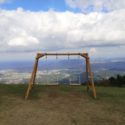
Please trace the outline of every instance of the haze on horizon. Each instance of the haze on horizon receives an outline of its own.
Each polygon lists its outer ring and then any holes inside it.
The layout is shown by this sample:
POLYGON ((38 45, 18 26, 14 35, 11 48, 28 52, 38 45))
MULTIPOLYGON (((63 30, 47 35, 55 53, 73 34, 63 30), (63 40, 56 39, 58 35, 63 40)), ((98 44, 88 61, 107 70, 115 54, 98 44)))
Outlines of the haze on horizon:
POLYGON ((110 0, 112 1, 106 0, 48 0, 44 1, 38 0, 37 1, 33 0, 0 0, 0 56, 1 60, 14 60, 19 59, 23 60, 28 59, 34 59, 35 53, 40 51, 49 52, 62 52, 66 51, 77 52, 81 52, 85 50, 94 58, 107 58, 124 57, 125 53, 125 34, 124 36, 125 30, 125 0, 110 0))

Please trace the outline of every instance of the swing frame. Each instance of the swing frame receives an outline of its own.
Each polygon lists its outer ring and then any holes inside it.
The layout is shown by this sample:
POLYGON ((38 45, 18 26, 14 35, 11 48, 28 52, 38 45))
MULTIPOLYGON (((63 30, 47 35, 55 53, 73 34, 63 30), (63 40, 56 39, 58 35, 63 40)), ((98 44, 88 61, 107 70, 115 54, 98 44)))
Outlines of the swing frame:
POLYGON ((90 59, 88 53, 37 53, 35 60, 34 66, 33 69, 30 80, 28 86, 28 87, 25 94, 25 99, 27 100, 32 89, 34 84, 35 84, 36 75, 38 67, 39 59, 45 56, 47 57, 48 56, 57 56, 55 57, 60 56, 69 56, 67 57, 72 56, 80 56, 84 58, 85 59, 86 67, 86 71, 87 87, 87 91, 91 90, 94 98, 96 98, 96 91, 94 83, 92 70, 90 62, 90 59))

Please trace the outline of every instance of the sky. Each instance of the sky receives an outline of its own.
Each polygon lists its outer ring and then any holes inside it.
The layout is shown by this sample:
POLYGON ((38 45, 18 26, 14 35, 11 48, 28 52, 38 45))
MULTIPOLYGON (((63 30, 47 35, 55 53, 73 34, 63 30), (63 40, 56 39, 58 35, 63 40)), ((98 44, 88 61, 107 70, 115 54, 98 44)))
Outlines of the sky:
POLYGON ((0 0, 0 57, 2 61, 7 60, 19 60, 34 59, 34 57, 37 52, 81 52, 85 51, 89 53, 92 58, 120 58, 124 57, 125 53, 125 0, 36 0, 0 0))

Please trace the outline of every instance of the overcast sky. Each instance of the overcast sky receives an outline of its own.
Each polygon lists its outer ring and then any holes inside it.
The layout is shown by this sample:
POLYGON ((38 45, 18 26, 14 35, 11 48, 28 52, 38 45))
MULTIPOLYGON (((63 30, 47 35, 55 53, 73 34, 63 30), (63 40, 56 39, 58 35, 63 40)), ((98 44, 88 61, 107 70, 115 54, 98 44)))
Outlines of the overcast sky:
POLYGON ((0 0, 0 56, 1 60, 11 60, 20 58, 21 60, 26 59, 30 59, 34 57, 35 53, 41 51, 48 52, 70 51, 75 52, 73 51, 80 52, 86 50, 92 57, 99 58, 104 58, 109 57, 107 58, 118 57, 124 57, 125 53, 125 0, 43 0, 0 0))

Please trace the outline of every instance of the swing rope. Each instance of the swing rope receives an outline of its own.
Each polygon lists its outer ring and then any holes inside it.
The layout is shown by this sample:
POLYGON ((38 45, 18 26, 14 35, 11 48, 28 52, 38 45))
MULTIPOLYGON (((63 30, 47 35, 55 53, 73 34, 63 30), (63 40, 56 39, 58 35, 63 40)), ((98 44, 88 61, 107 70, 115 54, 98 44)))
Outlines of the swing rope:
MULTIPOLYGON (((58 74, 58 70, 57 72, 56 77, 56 83, 59 84, 58 74)), ((56 60, 58 60, 58 56, 56 54, 56 60)))
MULTIPOLYGON (((68 54, 68 64, 70 67, 70 56, 68 54)), ((70 72, 69 73, 69 85, 71 85, 71 81, 70 72)), ((69 69, 70 69, 70 68, 69 67, 69 69)))
POLYGON ((81 80, 80 77, 81 73, 80 62, 80 56, 78 56, 78 60, 79 64, 78 62, 79 69, 78 78, 78 83, 81 84, 81 80))
POLYGON ((47 62, 48 63, 47 59, 47 55, 45 56, 46 60, 46 84, 48 84, 48 67, 47 64, 48 66, 47 62))

